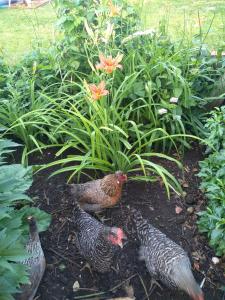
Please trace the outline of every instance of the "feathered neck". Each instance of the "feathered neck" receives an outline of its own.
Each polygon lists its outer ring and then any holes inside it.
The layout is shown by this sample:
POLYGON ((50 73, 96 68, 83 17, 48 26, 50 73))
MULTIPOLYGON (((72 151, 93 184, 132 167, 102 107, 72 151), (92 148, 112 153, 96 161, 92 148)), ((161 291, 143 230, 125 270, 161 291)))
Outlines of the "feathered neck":
POLYGON ((39 241, 39 237, 37 225, 35 220, 33 219, 29 221, 29 237, 30 241, 39 241))
POLYGON ((122 188, 122 183, 118 181, 118 180, 115 174, 110 174, 106 176, 101 180, 101 187, 104 192, 108 195, 112 197, 113 196, 121 192, 122 188))

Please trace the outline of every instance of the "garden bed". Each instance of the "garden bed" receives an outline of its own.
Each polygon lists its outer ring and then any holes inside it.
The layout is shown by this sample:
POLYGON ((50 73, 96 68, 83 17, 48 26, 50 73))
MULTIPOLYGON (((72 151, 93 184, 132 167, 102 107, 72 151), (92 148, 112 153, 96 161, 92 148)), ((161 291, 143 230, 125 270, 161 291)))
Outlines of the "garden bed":
MULTIPOLYGON (((29 193, 35 198, 36 205, 53 215, 50 229, 41 235, 41 239, 47 262, 46 272, 37 294, 39 300, 70 299, 82 299, 78 297, 106 292, 90 299, 107 299, 126 295, 123 282, 128 282, 133 287, 135 296, 137 300, 147 299, 145 288, 148 292, 150 285, 150 277, 143 263, 138 261, 138 246, 128 221, 129 207, 135 207, 141 210, 144 216, 148 217, 153 224, 182 246, 192 256, 195 276, 199 283, 206 277, 203 289, 207 300, 222 300, 225 294, 218 287, 225 284, 225 280, 223 272, 224 266, 214 266, 211 260, 214 254, 208 245, 206 239, 198 233, 196 223, 197 217, 195 213, 205 206, 205 199, 198 189, 199 182, 197 177, 198 161, 202 159, 200 149, 197 148, 187 152, 184 158, 185 173, 183 178, 181 173, 174 165, 167 161, 165 165, 170 171, 183 181, 187 195, 184 200, 173 194, 169 202, 164 189, 159 182, 151 184, 130 181, 126 184, 121 201, 118 206, 101 212, 98 217, 103 218, 105 223, 123 227, 129 238, 112 272, 103 275, 84 267, 85 263, 76 250, 73 242, 75 233, 72 224, 69 220, 72 216, 72 204, 65 199, 62 190, 62 185, 66 180, 66 174, 61 174, 50 179, 48 177, 54 169, 49 169, 35 175, 33 185, 29 193), (73 288, 75 281, 79 281, 80 291, 73 292, 73 288), (176 214, 175 209, 177 205, 183 209, 180 214, 176 214), (187 208, 191 206, 195 209, 193 214, 187 213, 187 208), (109 292, 110 288, 114 290, 109 292)), ((186 295, 163 288, 155 287, 149 293, 149 299, 177 299, 190 299, 186 295)), ((46 152, 41 160, 36 156, 30 160, 29 164, 35 164, 48 162, 54 160, 54 153, 46 152)))

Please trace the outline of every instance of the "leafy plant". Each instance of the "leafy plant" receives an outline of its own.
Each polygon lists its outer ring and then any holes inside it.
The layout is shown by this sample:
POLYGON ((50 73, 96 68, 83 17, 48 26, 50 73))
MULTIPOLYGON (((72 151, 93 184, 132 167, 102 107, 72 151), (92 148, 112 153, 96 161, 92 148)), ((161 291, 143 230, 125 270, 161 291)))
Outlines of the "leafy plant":
POLYGON ((192 89, 196 98, 197 104, 201 108, 207 105, 210 107, 209 105, 214 102, 224 98, 225 91, 224 74, 224 70, 225 62, 223 57, 219 54, 215 56, 214 55, 210 55, 209 50, 205 47, 200 47, 201 51, 200 56, 197 57, 196 64, 197 68, 195 68, 190 72, 195 73, 194 79, 192 85, 192 89))
MULTIPOLYGON (((197 81, 208 76, 209 80, 216 81, 212 71, 207 75, 207 67, 204 68, 204 77, 200 72, 201 66, 206 64, 209 59, 209 52, 203 55, 199 48, 192 44, 187 45, 179 41, 172 41, 165 31, 165 24, 161 23, 159 32, 149 30, 140 32, 140 18, 133 6, 124 1, 55 1, 58 17, 57 27, 61 33, 56 44, 46 51, 39 49, 34 50, 28 55, 15 67, 4 66, 2 73, 2 84, 0 106, 0 125, 6 129, 6 134, 13 134, 26 145, 25 152, 36 148, 40 149, 47 144, 59 145, 66 141, 67 137, 56 134, 55 126, 60 116, 60 112, 54 103, 46 101, 42 94, 46 95, 57 100, 57 104, 64 105, 64 98, 68 95, 79 95, 80 89, 84 79, 90 82, 98 82, 102 79, 108 80, 110 76, 105 76, 95 69, 101 52, 107 57, 115 57, 118 53, 123 54, 123 71, 114 73, 109 83, 111 95, 120 93, 123 99, 121 104, 127 108, 127 113, 132 121, 141 126, 144 131, 160 128, 169 135, 173 135, 173 139, 160 139, 154 143, 155 149, 162 149, 164 153, 174 147, 174 142, 188 148, 188 143, 185 133, 202 133, 202 113, 196 111, 196 107, 201 107, 203 94, 195 88, 197 81), (129 105, 132 100, 133 112, 129 112, 129 105), (163 109, 167 113, 162 114, 163 109)), ((220 74, 220 59, 218 59, 215 68, 220 74)))
POLYGON ((199 213, 200 219, 198 223, 200 232, 207 234, 209 241, 210 246, 214 248, 216 252, 216 255, 221 256, 223 256, 225 252, 225 206, 224 204, 222 205, 212 201, 209 205, 206 210, 199 213))
POLYGON ((141 172, 144 176, 135 176, 135 180, 155 180, 157 176, 161 176, 168 193, 170 188, 174 189, 180 192, 181 188, 176 180, 163 166, 156 163, 156 159, 167 159, 172 161, 181 167, 181 164, 173 158, 153 150, 155 143, 164 139, 173 140, 174 136, 169 135, 163 128, 147 128, 141 123, 138 124, 130 117, 135 110, 136 100, 131 100, 129 106, 123 104, 124 98, 126 94, 136 77, 133 75, 125 79, 121 86, 105 99, 94 101, 83 86, 80 93, 73 96, 67 96, 63 103, 46 96, 49 102, 56 103, 58 112, 56 115, 61 116, 58 120, 57 132, 66 142, 56 154, 57 157, 69 150, 79 153, 49 164, 46 166, 63 165, 59 170, 53 173, 53 175, 63 172, 72 171, 69 181, 75 175, 79 175, 87 170, 100 170, 104 172, 114 171, 119 169, 131 174, 135 172, 141 172))
POLYGON ((33 90, 31 82, 31 101, 25 104, 22 97, 17 97, 13 94, 7 99, 0 99, 0 125, 4 130, 2 136, 12 135, 12 134, 25 144, 28 150, 35 148, 39 148, 46 140, 51 141, 54 145, 57 141, 57 137, 52 135, 51 134, 51 129, 54 125, 54 112, 53 108, 50 103, 46 102, 40 95, 34 94, 32 92, 33 90))
POLYGON ((220 107, 222 108, 215 108, 215 110, 211 112, 211 117, 207 119, 207 121, 205 127, 207 130, 207 141, 209 145, 206 152, 217 151, 221 149, 225 149, 225 106, 220 107))
POLYGON ((208 137, 206 141, 209 146, 208 151, 213 152, 200 163, 200 171, 198 175, 202 181, 200 187, 205 194, 208 200, 208 205, 207 210, 199 213, 200 217, 198 222, 200 231, 206 233, 209 239, 211 245, 215 250, 217 255, 221 255, 225 254, 225 183, 225 153, 224 136, 223 132, 224 128, 224 106, 219 109, 215 109, 212 113, 212 117, 207 120, 205 127, 208 131, 208 137))
POLYGON ((88 56, 91 54, 95 54, 101 49, 100 42, 101 42, 105 45, 109 43, 111 46, 111 41, 109 41, 110 35, 114 32, 115 39, 113 39, 113 43, 116 48, 120 45, 122 39, 134 30, 140 20, 133 6, 129 5, 127 1, 111 1, 111 6, 109 1, 99 1, 81 0, 77 1, 63 0, 55 0, 55 5, 57 10, 58 18, 57 27, 62 34, 62 38, 58 42, 56 46, 58 50, 57 59, 60 63, 61 69, 65 71, 65 76, 68 78, 74 78, 76 71, 87 74, 92 70, 88 62, 88 56), (112 10, 112 5, 116 9, 112 10))
POLYGON ((41 231, 46 229, 49 223, 50 219, 48 215, 42 211, 36 208, 31 208, 28 206, 24 206, 19 209, 15 209, 15 204, 20 203, 20 206, 31 200, 25 193, 32 183, 31 174, 31 168, 25 168, 20 165, 10 165, 4 164, 3 154, 12 152, 11 148, 19 145, 8 140, 0 140, 0 160, 2 165, 0 167, 0 226, 0 276, 0 298, 6 300, 14 299, 12 295, 19 291, 19 284, 29 283, 27 275, 26 267, 20 263, 27 255, 24 246, 27 240, 28 228, 26 222, 26 218, 31 214, 41 221, 39 224, 41 231))

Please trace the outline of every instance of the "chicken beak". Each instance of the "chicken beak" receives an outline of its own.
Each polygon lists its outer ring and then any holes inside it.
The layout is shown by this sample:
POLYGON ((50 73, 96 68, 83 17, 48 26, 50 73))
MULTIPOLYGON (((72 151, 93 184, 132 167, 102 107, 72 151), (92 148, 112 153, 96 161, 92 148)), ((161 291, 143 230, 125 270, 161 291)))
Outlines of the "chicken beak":
POLYGON ((127 237, 124 233, 122 239, 118 244, 123 250, 124 243, 123 245, 123 240, 127 240, 127 237))
POLYGON ((117 244, 121 247, 122 250, 123 248, 123 242, 122 241, 117 244))
POLYGON ((126 240, 127 240, 127 236, 123 233, 123 238, 121 239, 126 240))

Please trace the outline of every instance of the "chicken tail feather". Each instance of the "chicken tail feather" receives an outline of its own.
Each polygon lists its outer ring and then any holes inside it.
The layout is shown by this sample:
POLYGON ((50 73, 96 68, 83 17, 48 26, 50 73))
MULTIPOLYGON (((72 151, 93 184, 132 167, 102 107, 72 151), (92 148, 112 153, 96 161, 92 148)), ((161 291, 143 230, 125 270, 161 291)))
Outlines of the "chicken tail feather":
POLYGON ((194 300, 204 300, 203 292, 202 291, 200 287, 196 281, 191 270, 190 261, 185 258, 181 261, 177 262, 174 266, 173 279, 176 283, 179 288, 186 291, 192 298, 194 300))

